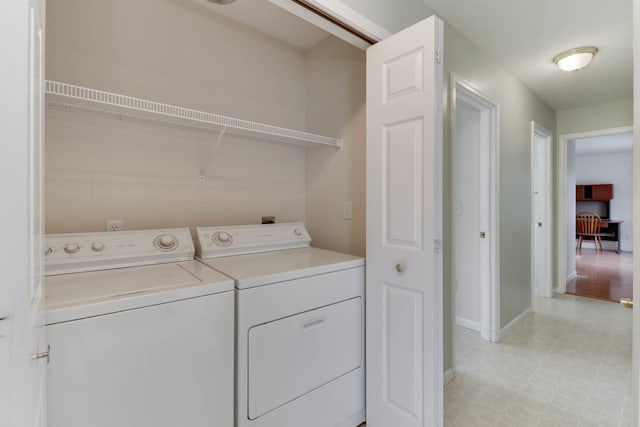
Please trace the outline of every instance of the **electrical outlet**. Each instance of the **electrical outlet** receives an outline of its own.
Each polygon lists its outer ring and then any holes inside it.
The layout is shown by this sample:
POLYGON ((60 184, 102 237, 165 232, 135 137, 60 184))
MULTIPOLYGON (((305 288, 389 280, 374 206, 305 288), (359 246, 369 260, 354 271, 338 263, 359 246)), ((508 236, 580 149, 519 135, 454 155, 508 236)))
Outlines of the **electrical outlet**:
POLYGON ((122 220, 106 220, 105 227, 105 231, 113 231, 115 232, 124 230, 124 221, 122 220))
POLYGON ((275 216, 262 216, 261 219, 261 224, 275 224, 276 221, 275 216))
POLYGON ((346 201, 344 202, 343 211, 343 216, 345 220, 352 220, 353 216, 352 207, 352 202, 350 201, 346 201))

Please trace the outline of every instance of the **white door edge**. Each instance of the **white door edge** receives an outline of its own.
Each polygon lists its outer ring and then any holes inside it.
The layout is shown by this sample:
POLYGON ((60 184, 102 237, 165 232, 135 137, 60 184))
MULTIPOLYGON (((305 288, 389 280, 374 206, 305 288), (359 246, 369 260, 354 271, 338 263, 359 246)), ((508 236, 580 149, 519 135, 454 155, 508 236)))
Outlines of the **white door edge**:
MULTIPOLYGON (((499 194, 500 160, 499 119, 500 113, 499 104, 456 73, 450 73, 450 137, 452 142, 455 138, 455 128, 457 97, 462 97, 481 111, 481 119, 483 127, 489 127, 483 134, 489 135, 488 140, 482 141, 481 155, 487 154, 481 161, 480 174, 489 183, 481 195, 481 203, 488 199, 488 205, 480 206, 483 211, 481 222, 488 235, 488 260, 487 271, 480 273, 484 278, 481 285, 481 307, 480 332, 483 339, 493 342, 500 342, 500 305, 499 242, 500 238, 499 229, 499 194)), ((455 296, 452 292, 452 323, 455 324, 456 313, 455 306, 455 296)), ((454 242, 452 238, 449 251, 453 260, 454 242)), ((451 278, 455 277, 455 265, 452 261, 451 270, 451 278)), ((451 234, 453 235, 453 220, 451 234)), ((452 333, 455 335, 455 327, 452 333)))
POLYGON ((535 163, 535 138, 536 134, 540 135, 544 137, 545 156, 544 183, 545 207, 543 226, 544 230, 544 270, 542 274, 544 286, 542 290, 542 296, 547 297, 552 297, 554 287, 552 273, 553 250, 552 237, 553 224, 552 203, 552 170, 551 166, 552 132, 532 120, 531 125, 531 144, 530 157, 531 155, 530 172, 531 227, 530 225, 531 237, 531 307, 535 310, 535 300, 536 296, 535 281, 535 237, 536 231, 535 208, 535 199, 534 194, 536 170, 535 163))

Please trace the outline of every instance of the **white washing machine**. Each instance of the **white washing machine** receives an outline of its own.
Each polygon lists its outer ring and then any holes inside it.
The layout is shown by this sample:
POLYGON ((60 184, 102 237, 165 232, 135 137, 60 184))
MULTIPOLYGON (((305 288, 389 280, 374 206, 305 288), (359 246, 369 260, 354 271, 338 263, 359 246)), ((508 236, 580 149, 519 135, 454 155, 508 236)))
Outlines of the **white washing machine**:
POLYGON ((310 247, 310 237, 302 223, 221 227, 197 227, 196 256, 205 263, 235 280, 236 294, 236 380, 235 427, 355 427, 364 421, 365 400, 364 369, 364 258, 310 247))
POLYGON ((193 243, 188 228, 177 229, 49 235, 45 237, 46 311, 46 331, 51 350, 47 376, 48 427, 192 427, 233 427, 234 347, 234 286, 232 280, 193 259, 193 243))

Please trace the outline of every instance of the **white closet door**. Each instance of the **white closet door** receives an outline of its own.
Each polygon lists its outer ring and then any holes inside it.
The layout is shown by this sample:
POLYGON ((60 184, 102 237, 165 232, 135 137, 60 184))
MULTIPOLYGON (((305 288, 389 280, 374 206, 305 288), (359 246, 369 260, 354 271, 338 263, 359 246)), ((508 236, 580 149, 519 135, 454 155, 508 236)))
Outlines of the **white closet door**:
POLYGON ((3 196, 3 208, 0 214, 4 224, 3 233, 7 244, 0 249, 0 266, 3 273, 3 282, 0 286, 0 425, 34 427, 46 426, 45 375, 47 356, 42 311, 44 284, 41 265, 43 224, 42 219, 43 129, 43 101, 45 0, 24 0, 4 2, 0 14, 0 50, 4 66, 0 70, 3 100, 0 104, 0 113, 4 119, 2 146, 0 150, 0 192, 3 196))
POLYGON ((442 225, 442 152, 442 22, 436 17, 431 17, 370 47, 367 52, 367 355, 367 427, 405 427, 442 425, 443 366, 442 361, 442 259, 440 247, 442 225))

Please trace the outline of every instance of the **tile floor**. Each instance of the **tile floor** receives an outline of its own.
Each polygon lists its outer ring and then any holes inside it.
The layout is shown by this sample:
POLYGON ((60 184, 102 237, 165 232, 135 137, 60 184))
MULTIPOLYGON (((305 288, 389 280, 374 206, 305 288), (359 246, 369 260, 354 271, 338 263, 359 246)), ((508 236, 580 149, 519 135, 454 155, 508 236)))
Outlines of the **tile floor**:
POLYGON ((468 427, 497 426, 515 427, 524 426, 631 426, 631 343, 632 311, 614 303, 567 295, 536 300, 536 313, 524 320, 499 345, 483 341, 476 332, 457 327, 456 346, 456 377, 445 389, 445 426, 468 427))

